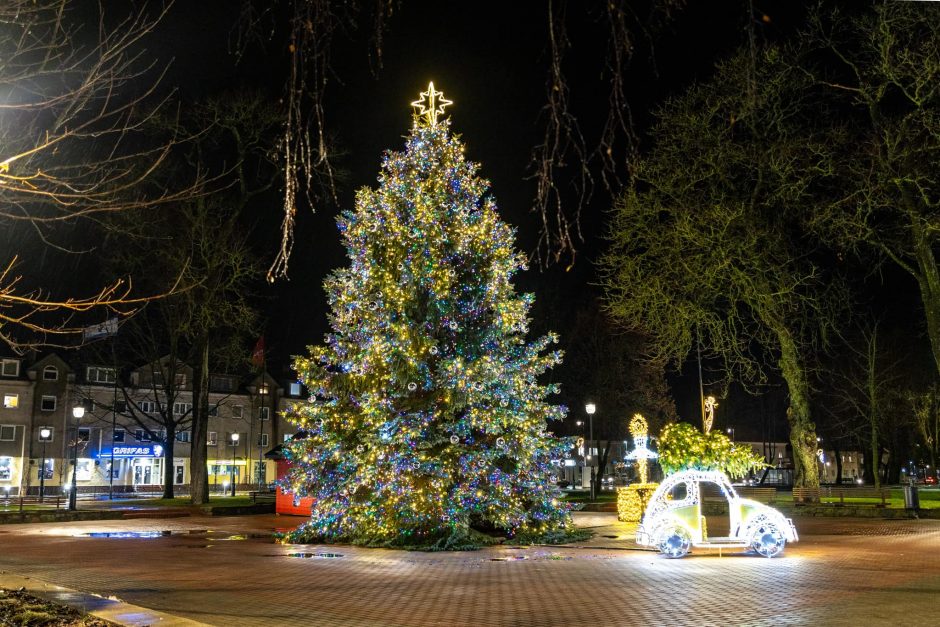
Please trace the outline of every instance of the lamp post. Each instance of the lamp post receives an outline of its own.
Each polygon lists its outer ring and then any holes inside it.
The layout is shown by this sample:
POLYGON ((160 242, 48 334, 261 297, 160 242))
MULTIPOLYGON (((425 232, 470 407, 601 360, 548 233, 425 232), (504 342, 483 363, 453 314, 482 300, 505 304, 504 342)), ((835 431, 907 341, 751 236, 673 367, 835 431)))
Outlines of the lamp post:
POLYGON ((73 441, 72 462, 72 474, 71 489, 69 493, 68 508, 71 512, 77 510, 77 458, 78 440, 79 434, 78 425, 85 412, 85 407, 82 405, 78 405, 72 408, 73 417, 76 419, 75 428, 75 436, 73 441))
POLYGON ((42 459, 40 469, 40 483, 39 500, 41 504, 44 500, 44 485, 45 475, 46 453, 46 443, 49 439, 51 435, 51 430, 47 427, 42 427, 39 432, 40 440, 42 443, 42 459))
MULTIPOLYGON (((590 402, 585 405, 585 410, 589 418, 589 437, 588 452, 592 454, 593 448, 593 416, 596 410, 596 405, 590 402)), ((590 481, 590 488, 592 501, 596 500, 596 479, 595 464, 596 462, 593 455, 590 455, 591 460, 590 481)))
POLYGON ((726 429, 726 431, 730 436, 731 441, 734 442, 735 440, 735 429, 734 427, 730 427, 726 429))
POLYGON ((232 455, 232 463, 230 468, 231 490, 231 496, 235 496, 236 491, 235 486, 235 450, 237 445, 239 441, 240 435, 237 433, 231 433, 232 455))

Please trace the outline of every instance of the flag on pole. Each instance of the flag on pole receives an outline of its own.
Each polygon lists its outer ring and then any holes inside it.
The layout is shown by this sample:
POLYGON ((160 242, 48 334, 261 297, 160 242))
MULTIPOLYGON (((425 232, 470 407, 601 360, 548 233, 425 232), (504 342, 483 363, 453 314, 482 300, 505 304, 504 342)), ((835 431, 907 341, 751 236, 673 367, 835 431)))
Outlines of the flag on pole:
POLYGON ((117 334, 118 330, 118 318, 112 318, 100 324, 86 327, 83 330, 84 341, 88 341, 96 339, 109 337, 117 334))
POLYGON ((263 366, 264 362, 265 345, 264 340, 264 336, 260 336, 253 350, 251 358, 251 363, 255 366, 259 368, 263 366))

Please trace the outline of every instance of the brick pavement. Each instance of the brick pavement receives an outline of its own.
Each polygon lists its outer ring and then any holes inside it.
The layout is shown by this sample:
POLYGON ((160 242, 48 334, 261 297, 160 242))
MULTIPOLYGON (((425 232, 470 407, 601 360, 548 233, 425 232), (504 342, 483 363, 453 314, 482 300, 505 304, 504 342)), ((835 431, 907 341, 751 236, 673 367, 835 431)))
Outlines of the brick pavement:
POLYGON ((802 542, 788 546, 783 557, 770 560, 748 555, 697 551, 682 560, 667 560, 652 552, 631 549, 631 527, 617 522, 612 514, 578 514, 578 524, 595 528, 595 538, 579 547, 494 548, 467 553, 421 553, 336 546, 295 546, 275 544, 266 538, 273 528, 295 525, 300 519, 269 516, 120 521, 6 526, 0 529, 0 570, 127 601, 139 606, 212 625, 391 625, 722 625, 940 625, 935 609, 940 590, 940 521, 815 519, 796 520, 802 542), (89 531, 171 531, 154 539, 77 537, 89 531), (290 557, 301 552, 311 557, 290 557))

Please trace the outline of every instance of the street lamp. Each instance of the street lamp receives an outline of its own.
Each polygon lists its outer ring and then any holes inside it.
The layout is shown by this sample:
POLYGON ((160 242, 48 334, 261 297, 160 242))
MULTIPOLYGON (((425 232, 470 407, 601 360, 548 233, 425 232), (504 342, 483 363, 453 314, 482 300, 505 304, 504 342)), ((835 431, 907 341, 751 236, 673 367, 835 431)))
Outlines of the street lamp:
MULTIPOLYGON (((590 402, 585 405, 585 410, 589 418, 589 438, 588 453, 592 452, 593 448, 593 416, 596 410, 596 405, 590 402)), ((590 488, 592 501, 596 500, 596 484, 595 459, 591 455, 590 488)))
POLYGON ((77 458, 78 440, 79 434, 78 425, 85 412, 85 407, 82 405, 78 405, 72 408, 72 414, 76 421, 75 428, 75 436, 73 441, 72 462, 72 477, 71 488, 69 495, 68 509, 74 512, 77 508, 77 458))
POLYGON ((46 442, 51 438, 51 430, 47 427, 42 427, 39 432, 40 440, 42 443, 42 460, 40 468, 40 483, 39 500, 41 504, 44 500, 44 487, 46 456, 46 442))
POLYGON ((734 442, 735 440, 735 429, 734 427, 730 427, 726 429, 726 431, 730 436, 731 441, 734 442))
POLYGON ((230 467, 231 489, 231 496, 235 496, 236 491, 235 486, 235 450, 237 445, 239 441, 240 435, 237 433, 231 433, 232 455, 232 463, 230 467))

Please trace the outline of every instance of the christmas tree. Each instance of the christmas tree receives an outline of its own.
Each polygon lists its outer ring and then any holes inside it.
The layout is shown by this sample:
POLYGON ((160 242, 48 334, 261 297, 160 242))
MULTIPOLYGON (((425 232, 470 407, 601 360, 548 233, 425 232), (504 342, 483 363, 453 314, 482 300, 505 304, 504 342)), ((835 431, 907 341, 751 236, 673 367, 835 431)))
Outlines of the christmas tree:
POLYGON ((526 265, 524 256, 513 249, 514 231, 499 218, 486 181, 476 176, 478 166, 466 160, 460 138, 451 134, 449 120, 438 119, 448 103, 431 83, 419 102, 404 152, 385 153, 378 189, 360 189, 354 212, 345 212, 338 220, 350 265, 334 271, 326 281, 332 331, 306 358, 296 358, 295 369, 312 394, 309 402, 297 404, 288 415, 305 436, 287 447, 292 469, 284 486, 296 495, 313 497, 312 518, 291 535, 292 540, 341 541, 373 545, 457 548, 480 542, 481 537, 549 537, 571 530, 569 507, 559 501, 551 466, 571 445, 546 432, 547 421, 563 419, 565 409, 545 401, 556 386, 539 384, 537 377, 561 360, 560 352, 545 352, 558 338, 552 334, 527 343, 525 339, 532 296, 516 294, 510 279, 526 265))

